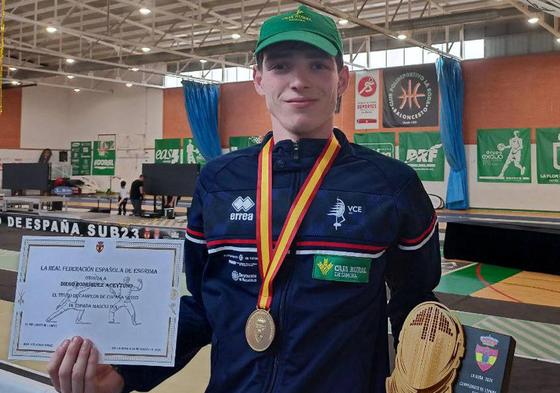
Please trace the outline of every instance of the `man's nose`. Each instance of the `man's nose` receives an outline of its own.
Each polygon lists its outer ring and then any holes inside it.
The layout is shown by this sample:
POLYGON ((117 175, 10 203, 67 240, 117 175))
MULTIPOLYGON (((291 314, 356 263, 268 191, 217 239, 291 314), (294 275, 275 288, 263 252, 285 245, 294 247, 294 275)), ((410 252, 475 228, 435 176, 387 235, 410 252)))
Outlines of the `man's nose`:
POLYGON ((296 90, 308 88, 310 86, 309 73, 302 67, 295 67, 292 72, 292 76, 290 84, 291 88, 296 90))

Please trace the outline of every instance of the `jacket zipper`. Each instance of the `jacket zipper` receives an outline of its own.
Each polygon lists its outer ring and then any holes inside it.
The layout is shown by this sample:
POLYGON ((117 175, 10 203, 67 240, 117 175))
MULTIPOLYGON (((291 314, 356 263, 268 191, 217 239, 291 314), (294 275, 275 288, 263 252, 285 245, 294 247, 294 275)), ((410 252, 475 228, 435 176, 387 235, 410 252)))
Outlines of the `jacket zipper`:
MULTIPOLYGON (((284 324, 285 315, 284 311, 285 307, 285 302, 291 281, 292 275, 288 273, 288 276, 281 299, 279 308, 278 325, 278 331, 281 332, 284 324)), ((271 375, 269 386, 266 393, 272 393, 274 390, 278 367, 278 355, 276 354, 274 358, 273 365, 273 369, 271 375)), ((291 249, 289 252, 290 256, 294 253, 291 249)))
MULTIPOLYGON (((278 323, 278 327, 277 331, 281 333, 282 329, 284 320, 284 306, 292 276, 291 274, 288 274, 286 284, 280 301, 278 323)), ((278 367, 278 355, 276 354, 273 361, 273 367, 271 375, 268 389, 266 389, 266 393, 272 393, 274 390, 278 367)), ((299 160, 299 147, 298 142, 294 142, 294 146, 293 157, 294 160, 299 160)), ((298 172, 295 174, 296 178, 296 184, 297 188, 295 192, 296 196, 299 191, 300 183, 300 173, 298 172)), ((287 255, 295 255, 294 249, 292 245, 287 255)), ((295 195, 292 199, 295 200, 295 195)))
POLYGON ((299 161, 299 146, 298 142, 294 142, 294 144, 293 149, 294 147, 293 156, 294 160, 299 161))

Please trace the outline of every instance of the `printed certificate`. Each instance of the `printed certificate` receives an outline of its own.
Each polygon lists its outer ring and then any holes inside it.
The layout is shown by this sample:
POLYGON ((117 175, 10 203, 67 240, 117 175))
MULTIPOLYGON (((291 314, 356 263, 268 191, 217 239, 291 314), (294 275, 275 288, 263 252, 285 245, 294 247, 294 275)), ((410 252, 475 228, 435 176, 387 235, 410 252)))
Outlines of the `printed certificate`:
POLYGON ((59 237, 35 237, 23 236, 10 340, 9 359, 48 360, 59 344, 65 339, 78 335, 91 339, 99 351, 101 363, 168 366, 174 366, 179 302, 179 280, 183 258, 183 240, 159 240, 59 237))

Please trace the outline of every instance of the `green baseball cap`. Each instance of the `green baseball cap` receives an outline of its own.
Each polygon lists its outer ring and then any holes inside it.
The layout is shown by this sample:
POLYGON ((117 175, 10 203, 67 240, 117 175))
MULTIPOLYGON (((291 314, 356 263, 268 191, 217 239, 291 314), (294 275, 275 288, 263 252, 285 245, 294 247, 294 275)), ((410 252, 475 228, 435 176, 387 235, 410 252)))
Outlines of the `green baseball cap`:
POLYGON ((256 54, 268 46, 277 43, 285 41, 300 41, 314 46, 324 51, 332 56, 343 53, 342 39, 334 21, 330 18, 316 12, 305 6, 301 5, 294 11, 269 18, 263 23, 255 51, 256 54))

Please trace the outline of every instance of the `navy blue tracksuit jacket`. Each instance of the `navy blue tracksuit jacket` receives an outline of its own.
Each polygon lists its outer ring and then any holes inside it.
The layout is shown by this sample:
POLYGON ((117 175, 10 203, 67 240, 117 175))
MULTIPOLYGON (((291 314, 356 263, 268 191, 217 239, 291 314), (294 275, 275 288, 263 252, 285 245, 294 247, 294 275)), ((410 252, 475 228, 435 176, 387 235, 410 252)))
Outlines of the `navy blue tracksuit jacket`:
MULTIPOLYGON (((414 170, 403 163, 349 142, 340 130, 333 131, 342 147, 310 207, 273 284, 274 294, 271 307, 277 330, 274 344, 266 352, 256 353, 246 343, 245 326, 247 318, 256 307, 261 282, 256 249, 256 192, 259 145, 228 154, 211 161, 202 170, 188 216, 185 265, 188 287, 192 295, 182 298, 175 368, 141 367, 119 367, 127 385, 126 389, 148 390, 183 367, 203 346, 212 343, 211 377, 207 393, 385 393, 384 383, 389 371, 387 317, 391 320, 393 335, 397 337, 406 315, 419 302, 435 299, 432 290, 440 279, 440 256, 436 216, 428 196, 414 170), (387 304, 385 281, 390 288, 391 298, 387 304)), ((277 238, 292 203, 327 140, 304 139, 297 142, 286 140, 276 143, 273 150, 273 239, 277 238)), ((263 143, 273 136, 270 132, 263 143)))

